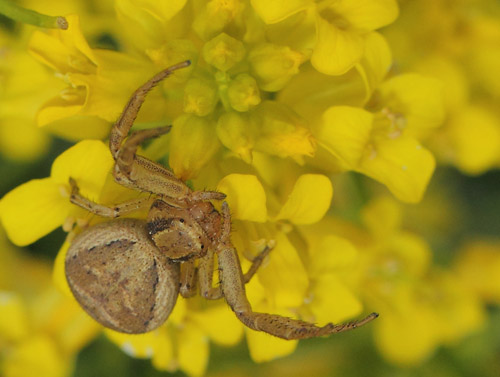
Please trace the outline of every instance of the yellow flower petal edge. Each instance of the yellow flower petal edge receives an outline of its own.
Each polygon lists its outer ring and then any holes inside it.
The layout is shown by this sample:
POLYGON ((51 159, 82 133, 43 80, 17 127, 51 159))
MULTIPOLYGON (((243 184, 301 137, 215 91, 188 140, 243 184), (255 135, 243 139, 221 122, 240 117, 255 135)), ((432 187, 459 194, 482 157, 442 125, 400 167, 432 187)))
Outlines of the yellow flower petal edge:
POLYGON ((392 23, 397 17, 399 13, 398 4, 396 0, 343 0, 332 2, 331 10, 343 16, 353 28, 360 30, 374 30, 392 23))
POLYGON ((222 179, 219 183, 217 189, 227 195, 226 201, 231 209, 233 219, 260 222, 267 222, 266 195, 263 186, 255 175, 231 174, 222 179))
POLYGON ((296 182, 293 189, 286 202, 274 220, 281 220, 285 219, 290 221, 295 224, 311 224, 320 220, 325 214, 329 208, 333 194, 333 188, 331 182, 326 176, 317 174, 303 174, 296 182))
POLYGON ((369 99, 371 95, 381 82, 389 70, 392 63, 392 56, 390 48, 387 42, 383 36, 375 31, 367 35, 364 56, 356 66, 356 68, 361 76, 365 85, 366 91, 365 101, 369 99))
POLYGON ((322 117, 322 121, 314 127, 314 134, 321 145, 347 165, 348 168, 353 168, 358 164, 370 139, 372 129, 373 115, 367 111, 363 109, 347 106, 334 106, 326 110, 322 117))
POLYGON ((9 238, 14 243, 19 246, 24 246, 34 242, 52 231, 61 225, 68 214, 71 205, 68 198, 62 201, 62 194, 60 185, 49 178, 32 180, 15 188, 4 196, 0 202, 0 218, 9 238))
POLYGON ((68 284, 65 273, 65 260, 67 251, 70 245, 68 242, 65 242, 59 251, 54 263, 52 274, 52 278, 55 286, 63 293, 69 297, 73 297, 73 296, 68 284))
POLYGON ((340 75, 345 73, 355 65, 362 57, 365 46, 365 37, 357 33, 341 29, 330 23, 318 15, 316 23, 317 25, 317 39, 311 59, 312 65, 320 72, 331 75, 340 75))
POLYGON ((343 322, 360 314, 363 308, 361 301, 333 274, 324 274, 315 279, 314 287, 312 291, 313 297, 310 307, 315 317, 315 321, 320 325, 324 325, 330 322, 335 323, 343 322))
POLYGON ((82 195, 96 198, 100 192, 110 171, 113 164, 113 160, 107 146, 101 140, 84 140, 64 152, 54 160, 51 171, 51 178, 57 183, 63 185, 67 185, 70 177, 76 179, 82 195))
POLYGON ((253 361, 259 363, 268 361, 291 354, 296 348, 299 342, 295 340, 286 340, 274 337, 262 332, 259 332, 250 330, 246 330, 246 337, 249 349, 250 355, 253 361))
POLYGON ((270 24, 276 23, 308 7, 313 2, 310 0, 251 0, 251 4, 256 12, 262 19, 265 23, 270 24))
POLYGON ((401 138, 383 140, 376 144, 374 150, 368 153, 360 164, 358 170, 362 173, 367 175, 385 184, 394 195, 399 199, 406 202, 415 203, 420 201, 424 193, 435 168, 435 160, 433 155, 426 149, 419 144, 415 139, 400 137, 401 138))

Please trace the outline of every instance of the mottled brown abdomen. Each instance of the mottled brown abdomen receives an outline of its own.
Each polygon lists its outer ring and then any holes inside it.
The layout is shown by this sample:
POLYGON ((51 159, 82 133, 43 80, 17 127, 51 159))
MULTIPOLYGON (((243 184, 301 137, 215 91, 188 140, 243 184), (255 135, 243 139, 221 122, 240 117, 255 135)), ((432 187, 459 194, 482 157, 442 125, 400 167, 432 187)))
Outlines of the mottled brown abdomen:
POLYGON ((167 260, 158 250, 148 235, 145 222, 133 219, 118 219, 112 221, 96 225, 84 231, 74 239, 67 253, 65 264, 67 281, 76 299, 89 315, 104 326, 124 333, 142 333, 150 331, 158 327, 167 319, 175 304, 179 289, 179 266, 167 260))

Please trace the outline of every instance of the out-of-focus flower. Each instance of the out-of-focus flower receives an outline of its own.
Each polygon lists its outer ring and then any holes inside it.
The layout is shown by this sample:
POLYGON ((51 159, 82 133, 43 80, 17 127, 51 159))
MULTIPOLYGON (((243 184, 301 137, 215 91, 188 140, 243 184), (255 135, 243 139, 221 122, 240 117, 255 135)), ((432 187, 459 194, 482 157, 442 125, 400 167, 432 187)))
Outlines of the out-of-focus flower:
POLYGON ((430 140, 433 152, 444 162, 454 164, 467 174, 479 174, 499 164, 500 158, 500 117, 497 104, 500 93, 497 76, 493 67, 500 63, 500 55, 497 47, 500 42, 500 8, 497 2, 488 0, 478 1, 460 0, 451 9, 445 1, 426 1, 404 2, 402 18, 384 33, 389 39, 394 50, 397 64, 404 69, 412 69, 437 78, 443 82, 447 117, 444 127, 433 135, 430 140), (411 46, 420 46, 413 50, 411 46))
POLYGON ((367 228, 373 238, 363 249, 362 260, 364 281, 362 291, 367 295, 365 299, 380 310, 381 318, 374 326, 376 335, 376 344, 388 359, 399 364, 410 365, 419 363, 433 353, 438 346, 450 344, 481 327, 484 322, 485 315, 481 300, 457 275, 432 266, 431 252, 427 244, 416 235, 399 229, 401 220, 401 212, 396 203, 388 198, 379 198, 364 209, 363 218, 367 228))
POLYGON ((75 356, 97 333, 99 326, 85 314, 81 310, 74 300, 66 297, 56 290, 51 283, 51 267, 44 262, 23 255, 20 251, 8 245, 3 233, 0 231, 0 256, 2 260, 0 285, 0 373, 6 377, 26 377, 36 375, 47 377, 65 377, 71 373, 75 356))

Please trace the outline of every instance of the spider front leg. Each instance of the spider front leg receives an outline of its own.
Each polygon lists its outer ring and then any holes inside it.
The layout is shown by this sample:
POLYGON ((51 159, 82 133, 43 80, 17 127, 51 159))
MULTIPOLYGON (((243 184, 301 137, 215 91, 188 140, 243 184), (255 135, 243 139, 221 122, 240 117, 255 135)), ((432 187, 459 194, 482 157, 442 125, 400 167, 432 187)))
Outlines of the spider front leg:
POLYGON ((122 203, 112 206, 108 206, 97 203, 86 198, 81 195, 76 181, 70 177, 69 182, 71 187, 70 202, 88 211, 103 217, 114 218, 149 207, 149 199, 144 197, 122 203))
POLYGON ((136 155, 138 146, 147 139, 157 137, 170 131, 171 126, 162 127, 138 131, 134 133, 127 138, 128 134, 147 95, 156 85, 175 71, 190 65, 190 61, 185 61, 159 72, 135 91, 111 131, 109 145, 111 153, 115 161, 113 173, 116 181, 122 185, 134 189, 162 195, 171 198, 171 202, 175 202, 180 206, 186 205, 187 202, 191 202, 211 200, 221 200, 225 198, 224 194, 213 192, 193 192, 178 178, 172 172, 161 165, 141 156, 136 155))
POLYGON ((241 322, 250 328, 258 331, 262 331, 274 336, 288 340, 297 339, 303 339, 327 335, 353 329, 361 326, 371 321, 379 315, 373 312, 362 320, 336 325, 330 323, 322 327, 319 327, 311 323, 272 314, 254 312, 250 304, 247 300, 244 283, 244 279, 236 251, 230 242, 229 235, 231 226, 229 209, 228 204, 224 202, 222 208, 222 213, 224 221, 221 242, 218 250, 219 268, 222 291, 227 302, 241 322))
POLYGON ((148 93, 160 82, 169 76, 175 71, 182 68, 187 67, 192 63, 188 60, 172 66, 158 73, 136 90, 128 102, 123 112, 114 125, 111 131, 109 143, 110 149, 112 156, 116 159, 123 142, 127 136, 148 93))

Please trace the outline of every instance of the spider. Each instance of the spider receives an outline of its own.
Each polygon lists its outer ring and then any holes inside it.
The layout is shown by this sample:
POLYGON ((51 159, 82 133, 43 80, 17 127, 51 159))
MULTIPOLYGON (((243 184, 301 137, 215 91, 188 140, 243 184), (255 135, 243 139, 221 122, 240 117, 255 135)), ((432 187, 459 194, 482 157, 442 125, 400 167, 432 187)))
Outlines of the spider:
POLYGON ((179 294, 186 298, 195 295, 199 286, 200 295, 209 300, 224 299, 241 322, 253 330, 262 331, 282 339, 304 339, 336 333, 356 328, 369 322, 378 316, 375 312, 361 320, 337 325, 330 323, 322 327, 302 321, 272 314, 254 312, 246 296, 245 287, 273 246, 270 242, 255 259, 248 271, 243 275, 237 253, 230 240, 231 218, 227 202, 222 202, 220 213, 210 201, 224 201, 225 194, 213 191, 193 191, 169 170, 161 165, 137 154, 136 150, 143 141, 168 133, 171 126, 137 131, 128 136, 130 129, 147 94, 152 88, 175 71, 190 65, 188 60, 161 71, 136 90, 111 130, 109 144, 110 151, 115 161, 113 174, 117 183, 132 189, 153 194, 153 201, 141 198, 109 207, 91 201, 81 195, 76 182, 70 178, 71 202, 95 214, 114 219, 87 228, 75 237, 70 246, 65 261, 65 272, 71 291, 84 310, 99 323, 118 332, 136 334, 152 331, 164 323, 173 309, 179 294), (149 210, 146 220, 119 217, 148 206, 149 210), (217 255, 220 284, 213 287, 214 255, 217 255))

